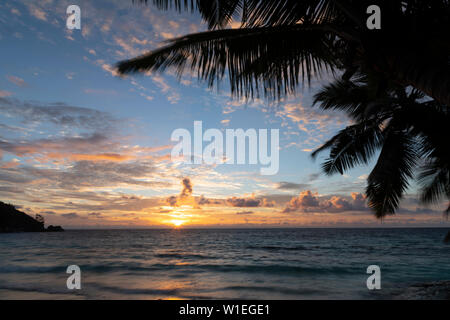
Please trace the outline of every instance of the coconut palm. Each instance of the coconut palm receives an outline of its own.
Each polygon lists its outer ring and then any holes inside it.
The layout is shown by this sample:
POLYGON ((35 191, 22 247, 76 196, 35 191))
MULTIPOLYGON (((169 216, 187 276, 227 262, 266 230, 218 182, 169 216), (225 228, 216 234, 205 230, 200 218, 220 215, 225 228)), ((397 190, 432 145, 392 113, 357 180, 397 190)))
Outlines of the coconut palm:
MULTIPOLYGON (((329 175, 336 173, 342 174, 347 170, 359 164, 368 164, 374 156, 379 155, 376 163, 367 180, 366 193, 369 205, 374 210, 377 217, 381 218, 388 214, 394 214, 399 202, 411 179, 417 178, 422 185, 422 201, 427 202, 437 202, 443 195, 450 200, 450 154, 447 141, 450 122, 449 109, 433 100, 425 99, 425 95, 417 90, 406 89, 393 83, 387 83, 387 87, 382 92, 376 85, 378 81, 367 75, 356 75, 352 80, 338 79, 321 89, 315 96, 314 103, 326 110, 339 110, 344 112, 355 122, 341 131, 311 154, 314 158, 322 151, 329 150, 329 156, 322 165, 324 172, 329 175), (415 178, 413 174, 415 168, 420 169, 420 174, 415 178)), ((450 207, 446 211, 447 216, 450 211, 450 207)))
POLYGON ((344 72, 346 79, 359 70, 372 70, 403 86, 412 86, 443 104, 450 105, 450 41, 448 35, 450 28, 450 0, 424 1, 420 0, 214 0, 152 0, 157 7, 164 10, 171 8, 193 10, 198 10, 208 25, 208 31, 184 36, 167 41, 165 46, 133 59, 118 63, 118 71, 123 74, 144 71, 162 71, 171 66, 181 74, 189 69, 212 87, 227 74, 232 92, 235 96, 252 98, 263 92, 266 97, 277 100, 294 93, 305 83, 329 70, 344 72), (381 30, 369 30, 366 26, 367 8, 374 3, 381 8, 382 25, 381 30), (234 19, 242 22, 239 29, 226 29, 234 19))
POLYGON ((327 86, 315 98, 322 108, 343 110, 353 118, 355 123, 340 132, 316 151, 330 150, 330 157, 322 166, 327 174, 340 173, 356 165, 366 163, 379 151, 378 160, 368 179, 367 193, 369 204, 380 218, 394 213, 416 167, 420 165, 421 173, 418 178, 423 186, 423 201, 436 201, 443 196, 450 197, 449 156, 444 140, 448 137, 450 96, 450 39, 447 34, 450 29, 450 5, 448 0, 425 1, 421 0, 205 0, 153 0, 159 9, 198 10, 207 23, 208 31, 187 35, 167 41, 164 46, 138 57, 118 63, 118 71, 123 74, 150 71, 154 72, 172 68, 180 75, 191 71, 210 86, 217 85, 226 75, 234 97, 251 99, 263 95, 270 100, 280 100, 297 92, 306 83, 331 73, 339 76, 338 80, 327 86), (382 30, 370 30, 366 27, 367 7, 374 4, 381 8, 382 30), (227 27, 236 20, 241 22, 240 28, 232 29, 227 27))

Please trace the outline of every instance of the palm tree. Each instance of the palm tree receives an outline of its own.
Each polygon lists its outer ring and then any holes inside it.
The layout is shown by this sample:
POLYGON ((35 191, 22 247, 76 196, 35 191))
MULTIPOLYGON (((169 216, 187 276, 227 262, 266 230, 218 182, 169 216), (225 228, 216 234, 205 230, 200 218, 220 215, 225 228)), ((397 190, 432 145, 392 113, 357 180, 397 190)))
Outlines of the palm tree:
POLYGON ((305 84, 325 73, 339 74, 340 78, 323 89, 316 97, 316 102, 326 109, 337 109, 345 111, 355 120, 355 124, 346 128, 316 151, 330 150, 330 156, 323 167, 328 174, 341 173, 357 164, 366 163, 380 150, 377 163, 368 179, 367 193, 369 204, 380 218, 394 213, 416 166, 421 168, 419 179, 423 186, 423 200, 430 202, 445 196, 450 197, 450 158, 444 142, 448 136, 450 96, 450 39, 447 33, 450 28, 450 0, 424 1, 420 0, 231 0, 152 0, 159 9, 198 10, 208 25, 208 31, 184 36, 167 41, 164 46, 138 57, 118 63, 118 71, 122 74, 151 71, 163 71, 168 68, 174 68, 180 76, 187 71, 193 72, 210 86, 216 85, 227 75, 234 97, 251 99, 263 95, 270 100, 279 100, 298 91, 305 84), (367 6, 377 4, 382 12, 382 30, 369 30, 366 26, 367 6), (241 21, 241 27, 237 29, 226 28, 234 18, 241 21))
MULTIPOLYGON (((351 80, 338 79, 321 89, 315 96, 314 103, 326 110, 339 110, 346 113, 355 122, 341 131, 311 154, 315 157, 324 150, 329 150, 329 156, 322 165, 324 172, 329 175, 336 173, 342 174, 347 170, 359 164, 367 164, 379 152, 376 164, 368 177, 366 190, 369 206, 373 208, 377 217, 382 218, 388 214, 394 214, 401 198, 411 179, 416 178, 422 184, 421 197, 424 202, 436 202, 444 195, 450 200, 450 154, 447 142, 450 119, 448 108, 429 99, 416 89, 409 90, 390 82, 382 92, 375 84, 379 82, 373 79, 373 75, 363 75, 357 74, 351 80), (412 176, 415 168, 420 170, 418 177, 412 176)), ((446 211, 447 217, 450 210, 450 204, 446 211)))
POLYGON ((184 36, 167 41, 166 45, 139 57, 118 63, 118 71, 123 74, 144 71, 160 71, 173 66, 180 74, 190 69, 212 86, 228 75, 232 93, 236 96, 251 98, 263 92, 266 97, 276 100, 296 92, 299 86, 328 70, 344 72, 347 79, 357 71, 371 70, 403 86, 412 86, 443 104, 450 105, 450 43, 448 35, 450 28, 450 0, 425 1, 421 0, 208 0, 153 0, 157 7, 164 10, 171 8, 198 10, 208 25, 208 31, 184 36), (367 8, 375 3, 382 9, 382 30, 369 30, 366 26, 367 8), (225 29, 234 18, 241 21, 241 29, 225 29))

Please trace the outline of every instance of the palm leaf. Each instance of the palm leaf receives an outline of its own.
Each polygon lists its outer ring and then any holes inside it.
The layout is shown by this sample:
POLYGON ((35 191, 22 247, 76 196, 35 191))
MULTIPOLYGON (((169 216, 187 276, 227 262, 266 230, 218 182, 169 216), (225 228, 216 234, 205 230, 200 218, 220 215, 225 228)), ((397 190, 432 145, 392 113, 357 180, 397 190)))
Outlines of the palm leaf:
POLYGON ((319 148, 312 153, 312 158, 316 157, 318 153, 330 148, 330 154, 328 159, 322 164, 322 168, 326 174, 331 175, 338 172, 342 174, 347 170, 359 164, 367 164, 373 156, 376 150, 381 146, 382 140, 382 136, 379 124, 373 121, 367 121, 350 126, 342 130, 335 136, 319 148))
MULTIPOLYGON (((300 23, 316 23, 320 21, 341 21, 345 23, 347 17, 354 19, 356 18, 361 24, 365 16, 365 8, 368 6, 362 6, 361 1, 325 0, 212 0, 153 0, 152 2, 161 10, 175 9, 179 11, 183 10, 198 11, 207 23, 210 30, 224 28, 234 19, 242 22, 243 27, 279 26, 280 25, 294 25, 300 23), (355 6, 359 6, 359 10, 355 10, 355 6)), ((142 3, 147 3, 147 0, 137 0, 142 3)))
POLYGON ((383 146, 377 162, 368 178, 368 185, 366 189, 366 194, 368 198, 368 204, 375 212, 376 218, 382 218, 389 214, 394 214, 399 205, 399 201, 408 186, 408 181, 412 176, 417 159, 415 140, 406 132, 398 129, 392 122, 386 130, 386 134, 383 146))
POLYGON ((123 74, 144 71, 162 71, 172 66, 180 76, 188 70, 197 73, 198 78, 206 81, 209 86, 214 86, 228 73, 232 93, 236 96, 254 97, 260 95, 259 88, 264 88, 264 95, 274 100, 295 92, 305 79, 309 82, 313 74, 320 75, 322 71, 329 69, 334 64, 332 53, 329 26, 314 26, 297 25, 287 26, 256 28, 226 29, 192 34, 168 41, 168 45, 131 60, 123 61, 118 64, 118 71, 123 74))

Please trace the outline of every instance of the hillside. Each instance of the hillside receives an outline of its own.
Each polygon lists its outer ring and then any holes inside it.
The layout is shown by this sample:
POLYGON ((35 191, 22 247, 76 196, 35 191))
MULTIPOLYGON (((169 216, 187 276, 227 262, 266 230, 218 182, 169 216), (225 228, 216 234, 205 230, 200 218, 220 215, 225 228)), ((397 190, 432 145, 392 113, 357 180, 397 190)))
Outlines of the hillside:
POLYGON ((12 205, 4 203, 0 201, 0 232, 41 232, 46 231, 43 223, 39 222, 25 213, 18 210, 12 205))

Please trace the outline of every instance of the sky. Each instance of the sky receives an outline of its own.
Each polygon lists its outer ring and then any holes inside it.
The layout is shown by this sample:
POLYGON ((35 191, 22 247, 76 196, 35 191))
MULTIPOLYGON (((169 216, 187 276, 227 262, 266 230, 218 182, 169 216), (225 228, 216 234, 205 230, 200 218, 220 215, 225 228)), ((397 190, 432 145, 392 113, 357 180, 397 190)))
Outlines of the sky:
MULTIPOLYGON (((397 214, 382 221, 376 220, 367 205, 364 193, 367 176, 374 164, 356 168, 343 175, 327 176, 320 171, 326 153, 312 161, 311 152, 351 122, 343 114, 323 112, 312 105, 312 96, 330 77, 319 79, 296 95, 275 104, 261 99, 246 102, 231 97, 226 77, 219 88, 210 88, 188 73, 179 79, 171 69, 162 74, 150 73, 119 77, 113 66, 119 61, 137 56, 163 45, 165 40, 182 35, 207 30, 198 13, 161 11, 152 6, 133 5, 131 0, 34 1, 22 0, 0 2, 0 200, 14 205, 30 215, 41 214, 48 224, 61 225, 67 228, 149 228, 172 227, 380 227, 403 226, 449 226, 442 213, 445 204, 425 207, 418 202, 417 185, 411 185, 397 214), (261 175, 259 165, 217 164, 187 164, 171 159, 171 151, 176 142, 171 141, 171 133, 180 127, 193 132, 194 121, 202 121, 203 129, 278 129, 280 134, 279 171, 274 175, 261 175), (66 26, 66 7, 76 3, 81 9, 81 30, 69 30, 66 26)), ((236 20, 228 27, 239 27, 236 20)))

